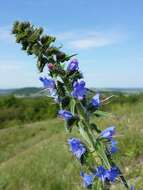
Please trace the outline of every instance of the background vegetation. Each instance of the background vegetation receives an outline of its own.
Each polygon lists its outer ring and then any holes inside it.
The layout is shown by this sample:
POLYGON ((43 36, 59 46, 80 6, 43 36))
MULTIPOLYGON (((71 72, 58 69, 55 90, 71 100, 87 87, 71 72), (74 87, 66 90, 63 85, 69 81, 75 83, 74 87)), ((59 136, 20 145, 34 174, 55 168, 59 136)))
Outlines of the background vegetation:
POLYGON ((37 121, 54 118, 57 114, 56 115, 57 106, 50 98, 46 97, 37 97, 33 98, 29 97, 17 98, 15 96, 11 95, 9 96, 4 96, 0 98, 0 124, 1 122, 0 128, 10 127, 14 123, 22 124, 24 123, 28 123, 32 122, 37 121))
MULTIPOLYGON (((1 96, 0 99, 0 165, 0 189, 5 190, 79 190, 83 189, 80 183, 80 166, 78 161, 74 158, 70 152, 66 142, 69 135, 65 133, 63 120, 56 118, 57 110, 57 106, 47 97, 37 97, 33 98, 29 97, 17 98, 11 95, 9 96, 1 96)), ((135 184, 137 190, 141 190, 143 185, 142 175, 143 176, 143 142, 142 138, 143 136, 143 94, 132 94, 132 95, 120 93, 114 93, 117 95, 110 104, 106 105, 101 109, 104 111, 108 111, 111 113, 108 118, 104 117, 101 118, 97 117, 94 118, 100 127, 101 128, 105 128, 111 125, 115 125, 117 128, 117 135, 119 151, 115 157, 116 161, 123 169, 127 178, 131 184, 135 184)), ((114 189, 122 190, 123 186, 117 186, 112 188, 114 189)), ((78 134, 74 132, 73 136, 78 136, 78 134)), ((107 93, 103 92, 104 97, 107 93)))

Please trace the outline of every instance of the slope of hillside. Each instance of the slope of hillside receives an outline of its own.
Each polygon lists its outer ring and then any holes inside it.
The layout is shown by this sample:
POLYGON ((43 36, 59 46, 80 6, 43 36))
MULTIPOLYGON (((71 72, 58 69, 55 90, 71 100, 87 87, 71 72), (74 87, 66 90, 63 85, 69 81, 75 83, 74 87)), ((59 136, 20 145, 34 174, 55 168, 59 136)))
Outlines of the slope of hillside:
MULTIPOLYGON (((72 155, 69 151, 67 141, 69 134, 65 133, 63 121, 56 119, 22 125, 18 126, 18 125, 8 128, 0 130, 0 189, 3 190, 79 190, 83 189, 81 185, 81 180, 79 175, 80 171, 80 164, 72 155)), ((117 105, 113 109, 115 114, 107 120, 107 118, 101 119, 96 119, 100 127, 104 128, 112 124, 117 126, 117 135, 116 137, 119 141, 118 145, 119 147, 119 152, 115 158, 120 166, 121 166, 128 180, 136 186, 136 190, 141 190, 143 185, 142 177, 143 175, 143 142, 142 138, 143 134, 143 102, 132 105, 127 104, 123 106, 117 105)), ((118 190, 123 190, 123 187, 118 187, 118 190)), ((79 136, 75 133, 70 135, 73 135, 79 136)))

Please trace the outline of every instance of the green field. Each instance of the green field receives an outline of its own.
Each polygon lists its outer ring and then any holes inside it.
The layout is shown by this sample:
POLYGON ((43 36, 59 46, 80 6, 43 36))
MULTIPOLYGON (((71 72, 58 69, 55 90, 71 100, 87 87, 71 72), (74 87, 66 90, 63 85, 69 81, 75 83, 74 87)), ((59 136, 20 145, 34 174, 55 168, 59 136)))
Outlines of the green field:
MULTIPOLYGON (((62 120, 56 118, 54 119, 49 119, 42 121, 31 122, 23 124, 14 123, 12 126, 8 125, 0 130, 0 190, 82 190, 81 180, 79 175, 80 171, 80 164, 72 155, 69 150, 67 143, 67 138, 70 136, 79 136, 73 130, 73 134, 67 134, 64 128, 64 124, 62 120)), ((136 190, 142 190, 143 184, 143 108, 143 99, 142 101, 131 103, 115 104, 110 107, 110 111, 114 113, 107 118, 94 118, 100 127, 101 128, 105 128, 111 125, 115 125, 117 128, 117 133, 116 137, 118 141, 119 152, 115 155, 115 159, 127 178, 131 184, 135 184, 136 190)), ((121 186, 116 186, 115 190, 120 190, 125 189, 121 186)))

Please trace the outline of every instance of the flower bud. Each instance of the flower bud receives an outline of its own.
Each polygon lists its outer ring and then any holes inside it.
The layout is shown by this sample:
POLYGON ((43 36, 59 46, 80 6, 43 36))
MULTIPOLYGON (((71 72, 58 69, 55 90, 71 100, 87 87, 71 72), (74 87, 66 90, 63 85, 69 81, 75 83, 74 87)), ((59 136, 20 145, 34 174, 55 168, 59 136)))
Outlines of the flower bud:
POLYGON ((48 69, 51 70, 53 70, 54 66, 52 63, 49 63, 48 65, 48 69))

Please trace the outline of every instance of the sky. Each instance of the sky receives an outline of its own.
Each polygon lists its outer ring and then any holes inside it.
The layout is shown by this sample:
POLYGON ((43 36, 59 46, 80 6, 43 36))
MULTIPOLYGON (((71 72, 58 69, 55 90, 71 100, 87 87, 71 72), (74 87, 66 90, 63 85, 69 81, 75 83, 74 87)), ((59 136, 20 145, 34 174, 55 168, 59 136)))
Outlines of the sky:
POLYGON ((95 87, 109 88, 113 87, 120 88, 143 88, 143 10, 143 0, 11 0, 0 0, 0 80, 0 89, 12 88, 29 87, 34 86, 38 87, 42 85, 39 80, 40 75, 36 67, 36 60, 33 56, 29 56, 23 51, 21 51, 20 45, 15 43, 15 39, 11 34, 12 25, 15 20, 24 21, 29 21, 36 26, 42 26, 47 34, 53 35, 57 37, 57 43, 64 46, 63 50, 70 54, 71 53, 77 53, 77 57, 81 69, 88 87, 95 87))

